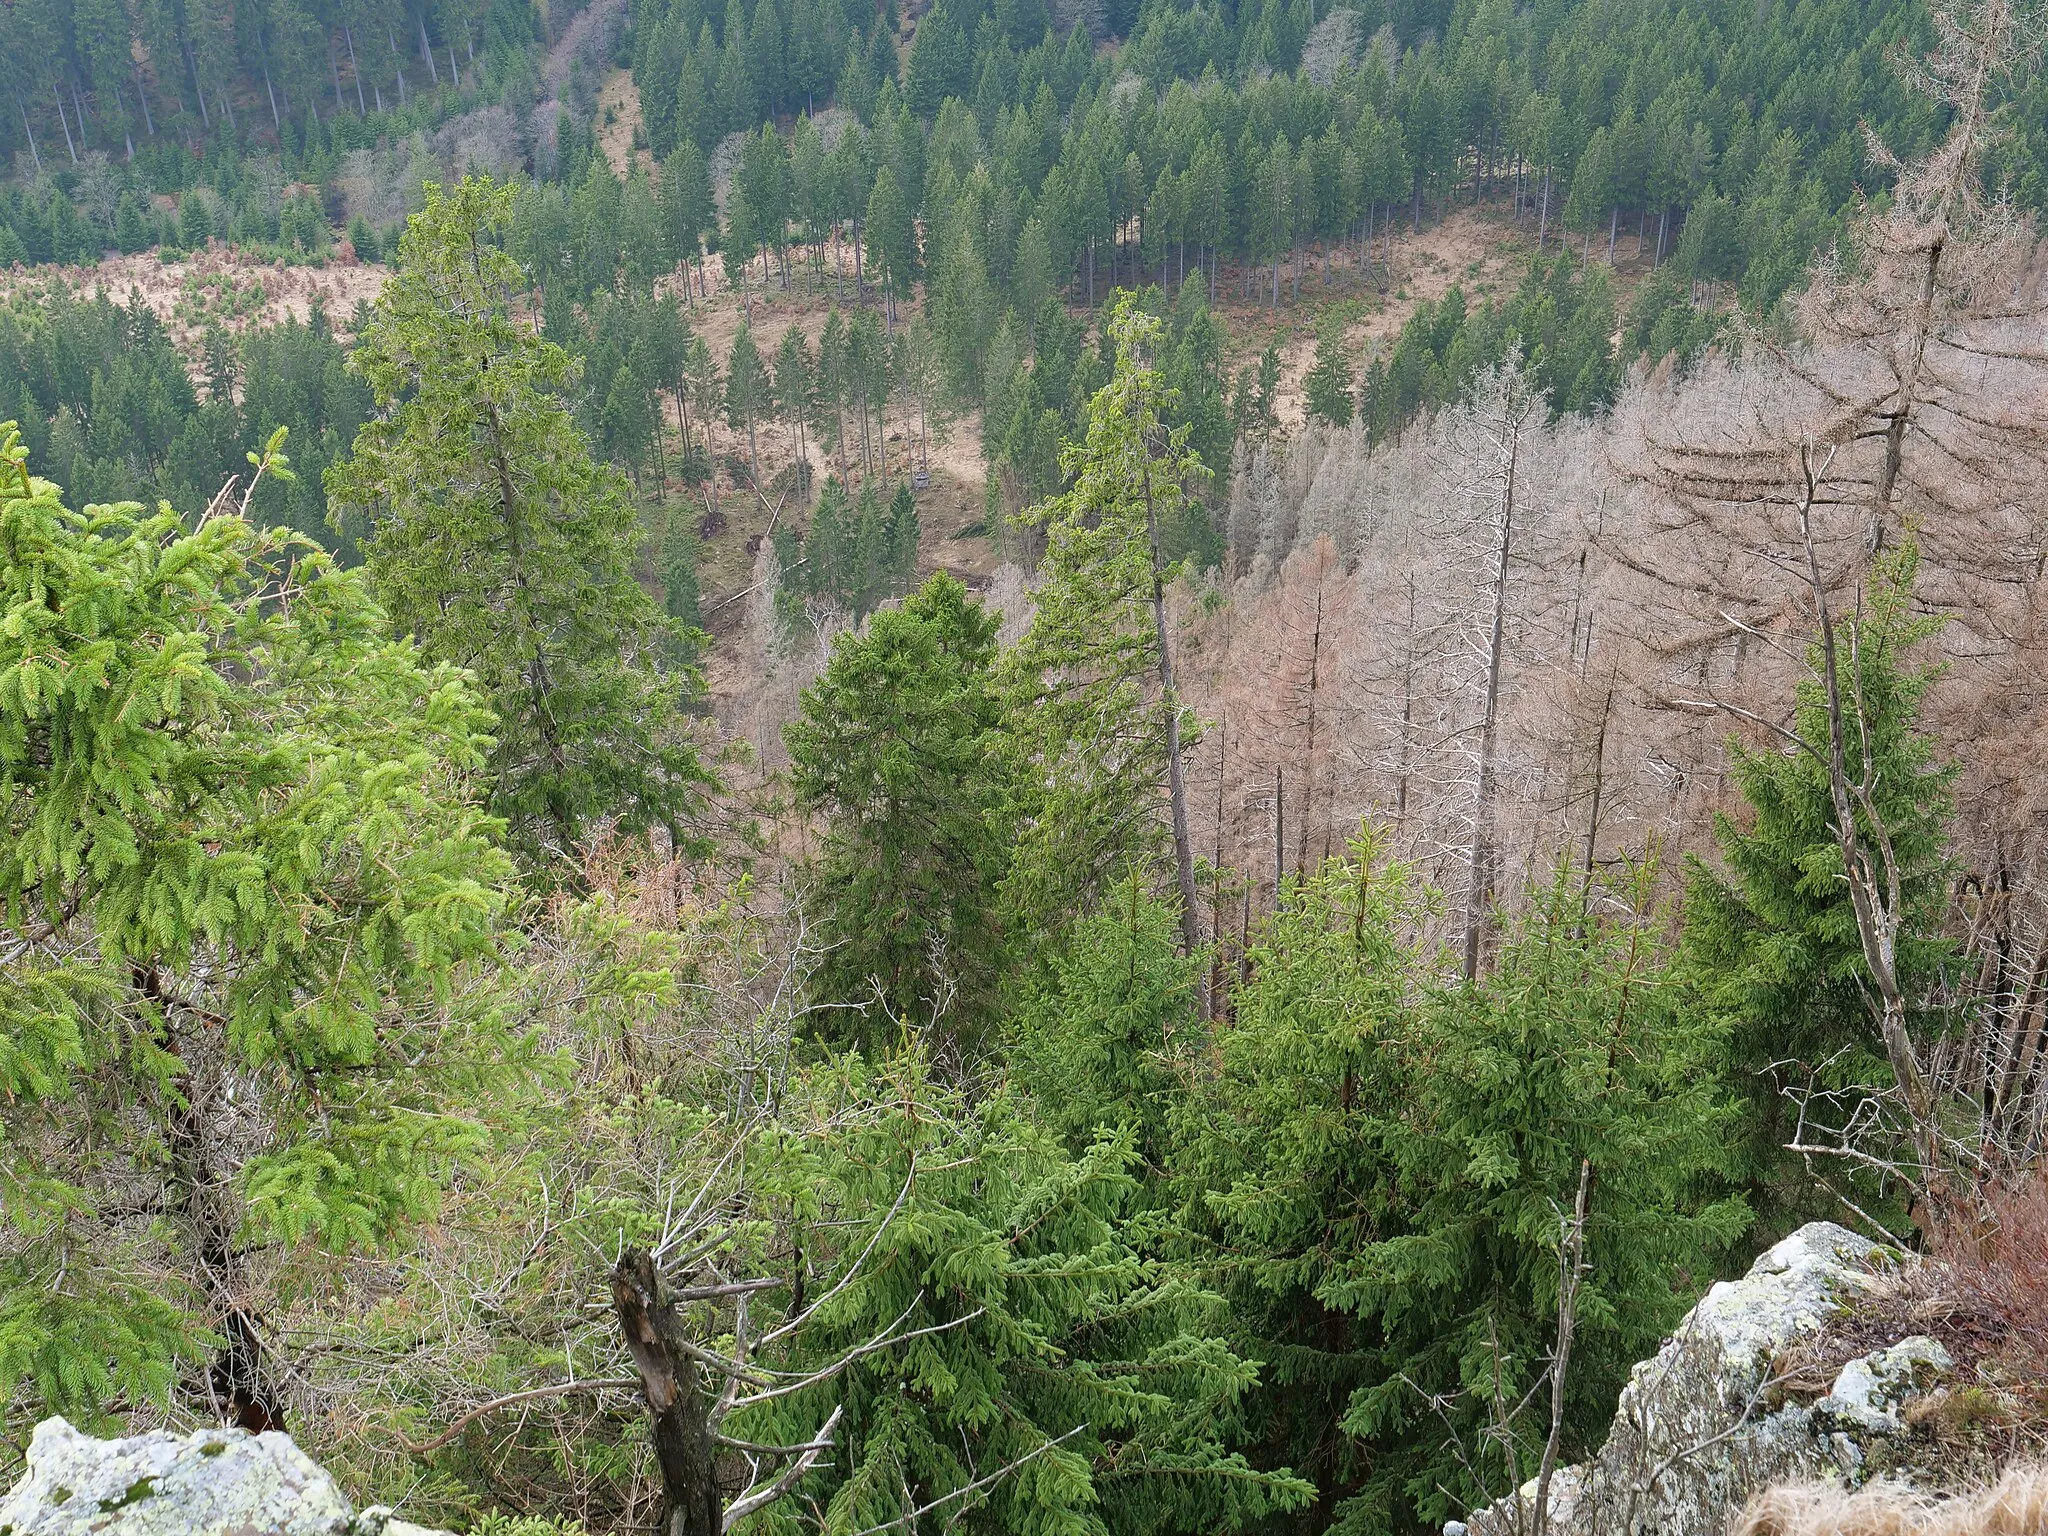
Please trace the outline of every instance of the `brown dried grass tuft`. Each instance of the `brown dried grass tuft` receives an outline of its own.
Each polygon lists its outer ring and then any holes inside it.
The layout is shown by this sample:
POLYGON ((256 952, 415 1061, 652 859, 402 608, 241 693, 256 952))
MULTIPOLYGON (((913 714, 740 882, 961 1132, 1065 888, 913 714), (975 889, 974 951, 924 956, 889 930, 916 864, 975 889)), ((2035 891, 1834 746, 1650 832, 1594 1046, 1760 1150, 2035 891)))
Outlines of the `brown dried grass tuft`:
POLYGON ((1880 1482, 1853 1493, 1828 1485, 1795 1485, 1769 1489, 1751 1501, 1735 1525, 1736 1536, 2039 1536, 2048 1531, 2048 1465, 2011 1468, 1990 1488, 1943 1499, 1929 1498, 1900 1483, 1880 1482))

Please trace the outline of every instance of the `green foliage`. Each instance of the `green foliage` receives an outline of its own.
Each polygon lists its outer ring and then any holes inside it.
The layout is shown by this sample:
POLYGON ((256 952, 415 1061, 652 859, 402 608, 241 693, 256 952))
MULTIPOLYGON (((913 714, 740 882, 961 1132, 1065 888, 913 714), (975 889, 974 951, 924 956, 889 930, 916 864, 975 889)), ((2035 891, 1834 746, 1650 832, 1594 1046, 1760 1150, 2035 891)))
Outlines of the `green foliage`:
MULTIPOLYGON (((434 1210, 441 1181, 485 1136, 473 1107, 512 1092, 531 1055, 472 976, 496 956, 510 868, 470 790, 488 752, 488 715, 459 672, 389 634, 361 581, 302 538, 259 531, 229 508, 192 522, 127 503, 74 511, 29 471, 11 424, 0 453, 0 945, 8 975, 0 1006, 0 1398, 31 1418, 59 1411, 92 1423, 117 1400, 161 1400, 203 1339, 199 1326, 252 1238, 315 1251, 377 1244, 434 1210), (253 1138, 237 1123, 254 1112, 265 1129, 253 1138)), ((286 475, 279 431, 252 471, 286 475)))
POLYGON ((88 302, 55 288, 42 296, 20 294, 0 308, 0 400, 18 412, 30 451, 80 505, 133 498, 195 508, 206 506, 230 476, 246 470, 243 454, 281 425, 289 429, 301 472, 293 479, 265 478, 251 506, 252 519, 347 548, 328 525, 321 471, 340 454, 370 410, 368 391, 345 368, 345 355, 317 306, 307 321, 252 327, 232 342, 218 337, 208 364, 218 384, 202 400, 169 333, 137 296, 123 307, 98 294, 88 302))
MULTIPOLYGON (((799 1241, 823 1248, 825 1276, 872 1244, 860 1280, 823 1309, 801 1339, 798 1360, 829 1361, 899 1318, 901 1328, 946 1330, 860 1360, 839 1380, 731 1421, 749 1438, 788 1443, 814 1431, 832 1402, 846 1405, 845 1453, 815 1487, 829 1529, 865 1529, 964 1488, 987 1469, 1016 1465, 967 1500, 992 1529, 1122 1536, 1168 1531, 1235 1531, 1307 1502, 1312 1490, 1287 1471, 1258 1471, 1230 1447, 1239 1403, 1257 1378, 1220 1338, 1219 1298, 1147 1253, 1149 1223, 1139 1214, 1127 1140, 1107 1136, 1069 1157, 1008 1093, 972 1102, 931 1085, 913 1060, 869 1067, 851 1058, 840 1081, 812 1086, 813 1103, 862 1106, 837 1132, 798 1144, 781 1176, 799 1213, 799 1241)), ((777 1532, 797 1531, 804 1517, 787 1503, 762 1518, 777 1532)))
POLYGON ((1001 711, 992 675, 997 619, 974 603, 957 580, 941 572, 899 607, 878 613, 864 631, 840 636, 823 675, 804 693, 801 717, 786 730, 793 789, 802 808, 824 820, 823 848, 808 874, 806 908, 816 923, 823 953, 810 982, 816 998, 842 1007, 819 1015, 818 1031, 831 1039, 888 1045, 904 1026, 971 1033, 983 1021, 1006 957, 993 897, 1008 858, 1000 821, 1001 765, 992 739, 1001 711))
POLYGON ((493 240, 510 214, 512 194, 471 177, 449 194, 435 187, 402 238, 399 272, 385 288, 353 362, 374 393, 379 412, 359 432, 352 457, 328 471, 329 497, 366 518, 372 528, 364 546, 374 587, 399 632, 417 636, 429 655, 470 667, 497 717, 490 801, 525 856, 537 865, 572 854, 593 821, 614 818, 628 832, 659 823, 682 842, 707 780, 680 715, 700 687, 695 672, 674 662, 674 630, 632 577, 629 560, 638 538, 636 515, 616 474, 598 466, 559 398, 576 372, 567 354, 512 316, 508 303, 524 287, 517 266, 493 240))
POLYGON ((1420 412, 1460 399, 1477 373, 1518 351, 1555 414, 1597 411, 1611 402, 1621 379, 1611 340, 1616 325, 1610 283, 1600 267, 1580 269, 1566 257, 1534 265, 1514 295, 1471 312, 1462 289, 1454 286, 1441 301, 1421 304, 1402 329, 1389 356, 1369 366, 1358 407, 1374 440, 1383 440, 1420 412))
POLYGON ((1304 381, 1308 415, 1341 428, 1350 424, 1354 412, 1353 369, 1346 352, 1344 331, 1341 323, 1327 323, 1318 329, 1315 360, 1304 381))
MULTIPOLYGON (((1726 1040, 1725 1080, 1743 1104, 1737 1173, 1773 1234, 1807 1218, 1837 1215, 1840 1205, 1799 1156, 1783 1150, 1798 1114, 1787 1091, 1821 1091, 1809 1107, 1809 1137, 1821 1141, 1848 1122, 1868 1095, 1893 1081, 1888 1059, 1877 1037, 1867 970, 1845 878, 1824 756, 1732 742, 1733 773, 1750 813, 1741 821, 1717 819, 1718 866, 1689 862, 1681 958, 1684 976, 1726 1040)), ((1912 664, 1910 650, 1936 627, 1907 613, 1911 551, 1888 568, 1862 617, 1842 623, 1843 687, 1857 703, 1846 719, 1848 760, 1875 766, 1873 803, 1897 859, 1905 908, 1896 963, 1914 1033, 1924 1038, 1945 1025, 1940 983, 1957 958, 1957 943, 1943 931, 1952 872, 1947 839, 1954 768, 1937 761, 1934 743, 1917 728, 1918 708, 1938 673, 1912 664)), ((1817 680, 1800 686, 1791 730, 1824 753, 1828 736, 1825 697, 1817 680)), ((1898 1198, 1854 1167, 1820 1171, 1867 1208, 1890 1211, 1898 1198)))
POLYGON ((871 484, 863 487, 857 499, 851 498, 836 475, 827 479, 813 512, 809 531, 800 537, 790 533, 781 544, 778 596, 784 606, 784 623, 793 630, 802 623, 802 604, 811 599, 858 622, 885 602, 910 591, 916 578, 919 524, 914 495, 902 485, 885 505, 871 484))
POLYGON ((1476 1498, 1475 1471, 1497 1491, 1529 1476, 1548 1421, 1548 1391, 1532 1394, 1555 1330, 1561 1219, 1571 1212, 1582 1166, 1590 1170, 1585 1280, 1567 1395, 1567 1460, 1588 1449, 1606 1423, 1629 1364, 1649 1351, 1686 1301, 1672 1277, 1700 1273, 1746 1224, 1740 1202, 1708 1204, 1695 1191, 1724 1165, 1728 1107, 1706 1066, 1711 1042, 1682 1011, 1652 946, 1658 915, 1628 908, 1615 918, 1561 876, 1506 944, 1497 972, 1475 987, 1445 980, 1455 969, 1410 935, 1441 898, 1367 842, 1296 887, 1253 951, 1234 1011, 1213 1042, 1217 1071, 1187 1107, 1172 1165, 1181 1172, 1187 1223, 1227 1282, 1242 1342, 1266 1380, 1249 1425, 1262 1442, 1316 1479, 1343 1530, 1421 1529, 1476 1498), (1496 1414, 1496 1396, 1521 1433, 1515 1466, 1481 1433, 1496 1414))
POLYGON ((1128 1136, 1150 1182, 1163 1178, 1170 1151, 1169 1121, 1184 1094, 1189 1042, 1196 1038, 1196 977, 1207 957, 1181 955, 1179 914, 1132 876, 1107 893, 1099 910, 1075 924, 1045 980, 1027 1000, 1008 1031, 1013 1078, 1030 1092, 1042 1120, 1078 1151, 1107 1131, 1128 1136))
POLYGON ((1157 531, 1183 522, 1195 504, 1187 489, 1206 478, 1206 468, 1188 446, 1188 428, 1169 429, 1161 419, 1165 383, 1149 361, 1164 327, 1126 300, 1111 317, 1108 335, 1115 348, 1114 374, 1089 405, 1086 440, 1068 445, 1061 461, 1072 488, 1027 514, 1047 539, 1032 625, 1003 663, 1011 719, 1030 726, 1012 733, 1020 831, 1006 899, 1028 930, 1048 932, 1081 913, 1110 882, 1157 855, 1165 838, 1166 718, 1158 689, 1160 639, 1152 610, 1155 587, 1175 574, 1161 565, 1157 531))

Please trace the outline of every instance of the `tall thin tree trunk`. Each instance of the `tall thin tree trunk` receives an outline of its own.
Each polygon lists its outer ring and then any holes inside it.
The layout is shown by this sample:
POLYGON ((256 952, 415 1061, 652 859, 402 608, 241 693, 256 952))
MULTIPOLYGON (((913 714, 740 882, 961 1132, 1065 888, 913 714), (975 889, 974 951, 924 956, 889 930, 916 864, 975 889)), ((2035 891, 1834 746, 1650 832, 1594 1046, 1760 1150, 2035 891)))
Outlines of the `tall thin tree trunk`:
POLYGON ((359 115, 366 115, 368 110, 364 100, 361 72, 353 42, 352 28, 345 24, 343 30, 348 49, 359 107, 359 115))
POLYGON ((268 102, 273 115, 274 128, 281 133, 281 118, 267 60, 267 49, 263 45, 261 36, 259 33, 259 48, 268 102))
POLYGON ((1322 638, 1324 598, 1320 583, 1317 588, 1314 629, 1312 634, 1306 718, 1306 737, 1303 761, 1304 783, 1297 838, 1296 869, 1298 876, 1306 871, 1315 782, 1315 761, 1321 642, 1322 638))
MULTIPOLYGON (((1199 950, 1201 940, 1181 740, 1178 697, 1164 606, 1163 563, 1156 508, 1152 492, 1151 467, 1146 466, 1144 481, 1152 582, 1151 603, 1159 654, 1158 669, 1161 688, 1161 709, 1166 738, 1168 783, 1184 952, 1191 956, 1199 950)), ((1205 1016, 1208 1010, 1206 979, 1200 981, 1199 1009, 1205 1016)))
POLYGON ((25 112, 25 107, 18 101, 17 106, 21 116, 32 156, 38 175, 42 174, 43 167, 30 125, 25 112))
POLYGON ((1604 696, 1601 720, 1596 734, 1594 772, 1582 865, 1583 870, 1589 877, 1596 857, 1600 813, 1604 784, 1604 762, 1605 744, 1613 705, 1613 688, 1611 679, 1604 696))
POLYGON ((210 133, 210 117, 204 97, 204 87, 197 72, 196 61, 188 42, 184 48, 190 74, 193 81, 201 112, 203 128, 210 133))
POLYGON ((1405 583, 1408 597, 1408 624, 1403 652, 1403 701, 1396 798, 1396 827, 1405 825, 1410 785, 1415 701, 1414 675, 1415 671, 1414 643, 1417 601, 1417 583, 1411 576, 1405 583))
POLYGON ((53 95, 63 129, 71 162, 75 166, 78 162, 76 145, 72 135, 68 118, 65 113, 60 89, 53 85, 53 95))
POLYGON ((116 83, 113 88, 115 96, 116 108, 121 117, 127 161, 132 162, 134 158, 134 148, 132 140, 132 125, 126 114, 125 102, 116 83))
POLYGON ((1509 454, 1500 512, 1494 575, 1485 702, 1479 753, 1479 771, 1463 941, 1463 975, 1468 982, 1476 979, 1480 959, 1481 935, 1491 895, 1493 852, 1493 800, 1495 787, 1499 697, 1503 670, 1508 571, 1513 532, 1514 504, 1519 452, 1519 421, 1510 425, 1509 454))
POLYGON ((440 83, 437 64, 431 49, 424 19, 424 12, 422 12, 419 21, 420 41, 423 58, 428 62, 433 83, 437 88, 440 83))
POLYGON ((1274 784, 1273 853, 1275 891, 1275 912, 1279 910, 1281 893, 1285 874, 1284 849, 1285 830, 1284 811, 1284 765, 1276 765, 1274 784))

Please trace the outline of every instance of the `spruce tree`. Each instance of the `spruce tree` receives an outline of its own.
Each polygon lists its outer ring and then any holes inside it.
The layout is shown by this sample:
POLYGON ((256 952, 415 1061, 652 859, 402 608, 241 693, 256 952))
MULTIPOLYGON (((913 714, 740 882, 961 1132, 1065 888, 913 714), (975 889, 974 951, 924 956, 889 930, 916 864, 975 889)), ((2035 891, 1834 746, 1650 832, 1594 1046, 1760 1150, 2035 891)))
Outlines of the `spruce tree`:
MULTIPOLYGON (((822 1135, 801 1121, 769 1128, 746 1164, 796 1214, 789 1235, 817 1268, 816 1296, 859 1261, 858 1278, 803 1327, 787 1362, 798 1370, 858 1352, 843 1374, 729 1419, 729 1432, 755 1442, 789 1444, 807 1439, 835 1406, 845 1410, 832 1469, 814 1484, 825 1526, 838 1531, 914 1525, 913 1511, 973 1502, 975 1522, 992 1530, 1123 1536, 1185 1531, 1231 1536, 1308 1505, 1314 1490, 1290 1470, 1254 1467, 1237 1447, 1238 1406, 1256 1372, 1225 1343, 1219 1299, 1157 1256, 1126 1138, 1106 1137, 1070 1156, 1010 1091, 974 1098, 941 1086, 919 1053, 876 1062, 855 1053, 805 1089, 813 1124, 843 1127, 822 1135), (897 1349, 857 1350, 885 1330, 927 1334, 897 1349)), ((811 1524, 786 1503, 768 1517, 783 1534, 811 1524)))
POLYGON ((1086 441, 1068 446, 1061 459, 1073 488, 1025 515, 1047 538, 1033 623, 1006 663, 1019 786, 1029 786, 1009 895, 1020 923, 1050 930, 1081 914, 1109 882, 1166 851, 1173 857, 1186 949, 1198 948, 1192 862, 1182 770, 1183 708, 1174 684, 1163 592, 1178 570, 1163 558, 1160 530, 1177 522, 1207 470, 1188 448, 1185 429, 1169 430, 1160 419, 1165 387, 1150 358, 1163 327, 1124 299, 1107 330, 1116 351, 1115 373, 1089 404, 1086 441))
POLYGON ((752 336, 751 327, 743 322, 736 333, 728 356, 725 378, 724 411, 729 426, 746 433, 750 473, 759 484, 757 421, 772 403, 772 381, 752 336))
MULTIPOLYGON (((0 459, 0 966, 0 1401, 10 1404, 9 1439, 46 1412, 97 1427, 103 1414, 192 1391, 184 1411, 277 1428, 285 1410, 250 1298, 253 1247, 296 1252, 304 1275, 322 1253, 380 1244, 435 1208, 440 1182, 486 1140, 482 1106, 512 1096, 533 1058, 484 982, 496 952, 511 869, 471 788, 485 775, 491 717, 461 672, 390 632, 361 579, 301 537, 253 528, 230 500, 201 518, 124 503, 73 512, 50 483, 32 477, 11 423, 0 459)), ((256 479, 285 474, 281 430, 254 460, 256 479)))
POLYGON ((352 456, 326 473, 330 498, 370 519, 364 550, 374 589, 398 632, 415 636, 431 657, 470 667, 497 717, 490 802, 529 861, 570 856, 592 822, 612 818, 629 830, 659 825, 683 839, 707 781, 681 715, 698 691, 695 673, 669 664, 672 629, 632 576, 629 561, 638 540, 636 513, 617 473, 597 464, 560 399, 576 377, 571 357, 510 312, 524 279, 496 240, 511 211, 512 192, 483 178, 467 178, 450 193, 435 187, 403 236, 399 272, 386 287, 352 358, 377 400, 377 415, 359 431, 352 456))
POLYGON ((1344 1530, 1421 1529, 1528 1478, 1549 1426, 1549 1390, 1532 1393, 1556 1334, 1561 1226, 1586 1180, 1585 1276, 1566 1391, 1564 1460, 1577 1459, 1604 1430, 1632 1362, 1651 1352, 1684 1303, 1671 1276, 1710 1270, 1748 1221, 1743 1203, 1710 1194, 1727 1169, 1731 1106, 1710 1071, 1715 1041, 1688 1012, 1654 943, 1664 917, 1641 904, 1651 879, 1591 895, 1565 877, 1540 894, 1488 979, 1465 985, 1433 944, 1416 939, 1443 898, 1369 840, 1295 885, 1246 961, 1247 977, 1211 1047, 1218 1067, 1181 1118, 1170 1165, 1182 1171, 1180 1206, 1190 1239, 1205 1246, 1265 1380, 1250 1422, 1272 1454, 1314 1477, 1344 1530), (1513 1450, 1491 1432, 1503 1413, 1515 1435, 1513 1450))
POLYGON ((899 483, 889 505, 883 536, 883 556, 889 595, 896 595, 909 591, 915 581, 918 562, 920 523, 914 495, 908 485, 899 483))
POLYGON ((665 614, 684 631, 676 644, 677 654, 692 661, 701 651, 707 638, 700 631, 699 545, 696 531, 679 509, 670 509, 662 549, 662 568, 665 614))
MULTIPOLYGON (((1838 1191, 1906 1226, 1900 1195, 1854 1164, 1816 1169, 1783 1148, 1801 1112, 1789 1095, 1807 1096, 1808 1140, 1828 1143, 1893 1077, 1872 1010, 1869 975, 1844 873, 1826 763, 1810 754, 1731 742, 1734 778, 1748 807, 1746 817, 1716 819, 1717 862, 1689 861, 1681 972, 1726 1041, 1725 1081, 1746 1107, 1737 1141, 1739 1179, 1773 1236, 1804 1219, 1839 1214, 1838 1191)), ((1918 707, 1938 673, 1912 664, 1908 653, 1933 627, 1902 611, 1912 567, 1910 552, 1880 585, 1865 616, 1845 625, 1846 689, 1858 705, 1848 722, 1850 758, 1874 764, 1872 804, 1898 865, 1905 918, 1896 962, 1913 1034, 1922 1038, 1944 1027, 1943 984, 1958 947, 1943 931, 1953 873, 1947 844, 1955 769, 1937 761, 1934 744, 1917 728, 1918 707)), ((1827 741, 1826 699, 1811 679, 1799 688, 1792 730, 1810 743, 1827 741)))
POLYGON ((1004 952, 994 898, 1007 858, 997 813, 1002 801, 1001 762, 992 736, 1001 710, 992 670, 998 617, 976 604, 957 580, 941 572, 898 608, 878 614, 863 632, 839 637, 823 676, 804 693, 801 718, 786 730, 793 788, 803 809, 824 819, 824 845, 808 874, 806 906, 820 930, 821 960, 810 981, 814 997, 854 1009, 820 1015, 836 1038, 888 1045, 902 1024, 970 1030, 982 1021, 1001 975, 1004 952))
POLYGON ((1316 352, 1313 365, 1304 380, 1308 415, 1338 427, 1349 426, 1354 410, 1353 391, 1354 372, 1346 355, 1344 331, 1341 324, 1327 321, 1318 327, 1316 352))

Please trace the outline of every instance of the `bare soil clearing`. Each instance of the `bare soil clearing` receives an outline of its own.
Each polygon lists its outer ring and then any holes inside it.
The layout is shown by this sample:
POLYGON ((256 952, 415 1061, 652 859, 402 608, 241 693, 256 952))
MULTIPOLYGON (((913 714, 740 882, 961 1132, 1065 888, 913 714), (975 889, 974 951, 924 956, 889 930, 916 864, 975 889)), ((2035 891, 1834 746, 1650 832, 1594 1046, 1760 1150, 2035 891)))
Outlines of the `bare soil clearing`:
POLYGON ((317 300, 334 329, 348 331, 357 303, 374 302, 390 272, 384 265, 356 262, 351 254, 322 266, 292 266, 214 243, 206 250, 167 264, 156 253, 105 256, 95 267, 45 266, 0 272, 0 300, 49 291, 60 285, 84 299, 103 292, 112 302, 125 306, 135 294, 167 326, 174 343, 187 358, 197 361, 208 326, 218 324, 231 333, 289 318, 304 323, 317 300))
POLYGON ((598 98, 596 116, 597 141, 616 175, 623 178, 634 163, 645 171, 653 165, 651 152, 645 149, 634 150, 635 137, 642 125, 642 112, 639 94, 628 69, 616 68, 605 79, 598 98))

